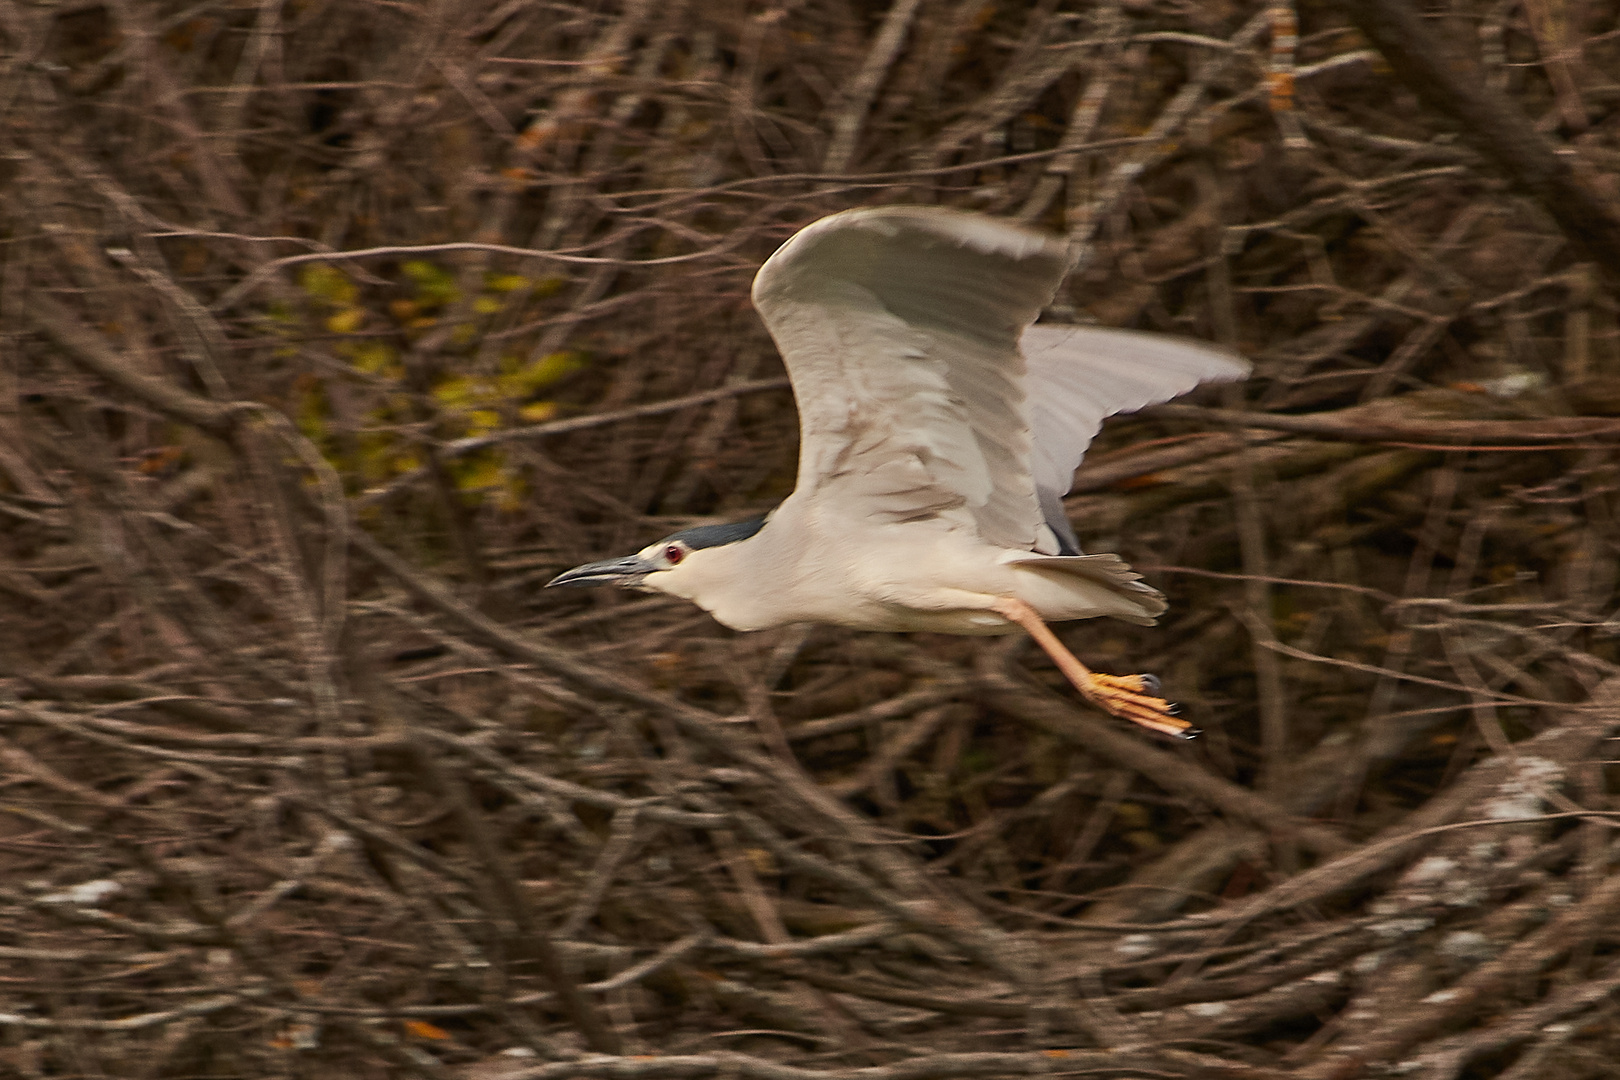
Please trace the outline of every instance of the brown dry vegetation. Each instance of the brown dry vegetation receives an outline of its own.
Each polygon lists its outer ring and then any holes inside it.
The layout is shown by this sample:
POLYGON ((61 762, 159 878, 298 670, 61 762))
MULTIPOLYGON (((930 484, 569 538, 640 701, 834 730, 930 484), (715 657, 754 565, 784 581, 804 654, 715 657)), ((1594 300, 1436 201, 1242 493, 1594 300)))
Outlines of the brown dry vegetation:
POLYGON ((108 3, 0 4, 4 356, 0 402, 0 1076, 235 1077, 260 1076, 914 1078, 1024 1075, 1610 1077, 1620 1056, 1620 904, 1606 738, 1619 720, 1620 372, 1610 221, 1620 200, 1620 2, 1457 0, 1389 44, 1389 67, 1334 10, 1286 3, 933 0, 534 0, 108 3), (1161 627, 1068 624, 1064 639, 1104 671, 1156 670, 1207 734, 1192 745, 1162 743, 1083 708, 1028 643, 797 630, 736 636, 673 600, 539 592, 548 575, 704 519, 762 511, 791 487, 796 419, 774 350, 745 299, 752 269, 796 228, 831 210, 890 201, 952 204, 1025 220, 1088 245, 1051 315, 1230 342, 1256 361, 1252 382, 1110 425, 1068 503, 1085 546, 1121 552, 1172 598, 1161 627), (1402 41, 1467 90, 1460 107, 1399 56, 1402 41), (1543 159, 1594 203, 1595 218, 1535 177, 1543 159))

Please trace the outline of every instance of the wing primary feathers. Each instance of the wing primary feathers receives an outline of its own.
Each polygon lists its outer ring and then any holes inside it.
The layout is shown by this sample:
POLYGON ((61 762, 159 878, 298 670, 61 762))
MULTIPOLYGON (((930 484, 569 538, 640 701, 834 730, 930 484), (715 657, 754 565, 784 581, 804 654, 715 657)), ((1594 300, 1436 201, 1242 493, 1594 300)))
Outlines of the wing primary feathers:
POLYGON ((1079 463, 1105 417, 1170 399, 1205 381, 1242 378, 1248 363, 1219 348, 1157 335, 1079 326, 1031 326, 1069 268, 1069 244, 1011 223, 941 207, 890 206, 844 211, 811 224, 793 236, 759 269, 752 297, 784 356, 801 414, 801 457, 796 494, 865 519, 959 506, 984 541, 1008 549, 1073 555, 1080 546, 1061 505, 1079 463), (901 506, 883 504, 895 490, 909 493, 901 506))

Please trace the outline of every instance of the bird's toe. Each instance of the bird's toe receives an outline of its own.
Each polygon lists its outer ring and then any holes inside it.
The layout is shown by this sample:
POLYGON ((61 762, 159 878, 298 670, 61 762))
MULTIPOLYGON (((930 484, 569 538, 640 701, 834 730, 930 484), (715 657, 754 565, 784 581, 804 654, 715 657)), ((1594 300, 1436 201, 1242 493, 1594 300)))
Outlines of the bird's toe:
POLYGON ((1116 676, 1092 673, 1087 697, 1105 710, 1155 732, 1183 739, 1195 738, 1200 732, 1186 721, 1179 718, 1180 706, 1161 697, 1162 683, 1157 677, 1150 675, 1116 676))

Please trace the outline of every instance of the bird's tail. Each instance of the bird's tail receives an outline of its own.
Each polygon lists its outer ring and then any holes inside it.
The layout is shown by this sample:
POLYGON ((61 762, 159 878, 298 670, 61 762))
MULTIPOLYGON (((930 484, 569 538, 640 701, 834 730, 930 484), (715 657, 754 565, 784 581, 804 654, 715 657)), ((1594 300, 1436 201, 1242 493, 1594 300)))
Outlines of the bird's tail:
MULTIPOLYGON (((1163 594, 1145 583, 1129 564, 1115 554, 1071 555, 1067 556, 1019 553, 1005 557, 1006 563, 1036 571, 1039 577, 1049 582, 1062 595, 1034 595, 1026 598, 1045 617, 1055 620, 1093 617, 1106 615, 1142 625, 1152 625, 1168 606, 1163 594)), ((1045 594, 1046 588, 1031 591, 1045 594)))

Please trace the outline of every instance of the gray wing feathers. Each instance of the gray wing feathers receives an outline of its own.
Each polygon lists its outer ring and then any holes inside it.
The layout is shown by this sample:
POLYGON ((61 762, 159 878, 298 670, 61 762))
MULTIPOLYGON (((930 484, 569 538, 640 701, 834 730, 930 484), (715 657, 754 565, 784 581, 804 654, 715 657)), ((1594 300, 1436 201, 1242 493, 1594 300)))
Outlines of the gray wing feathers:
POLYGON ((789 241, 761 268, 753 288, 754 302, 783 353, 799 404, 801 423, 800 491, 839 484, 839 505, 853 512, 909 519, 964 506, 985 540, 1027 550, 1044 532, 1031 474, 1019 336, 1050 299, 1068 266, 1067 244, 1010 224, 943 208, 891 207, 849 211, 812 224, 789 241))
POLYGON ((867 519, 910 521, 964 511, 985 541, 1010 549, 1072 554, 1079 551, 1060 502, 1087 447, 1105 417, 1169 399, 1208 379, 1240 379, 1249 369, 1243 360, 1214 348, 1155 335, 1082 327, 1030 327, 1069 267, 1067 243, 995 219, 937 207, 880 207, 838 213, 800 230, 763 265, 754 282, 752 299, 782 351, 800 410, 801 444, 797 495, 837 485, 838 496, 817 503, 821 510, 867 519))
POLYGON ((1072 484, 1073 475, 1105 417, 1169 400, 1206 381, 1233 381, 1247 376, 1251 366, 1239 356, 1208 345, 1153 334, 1084 326, 1031 326, 1020 340, 1027 367, 1025 384, 1032 441, 1031 467, 1038 497, 1049 522, 1061 537, 1068 524, 1062 513, 1061 500, 1072 484))

